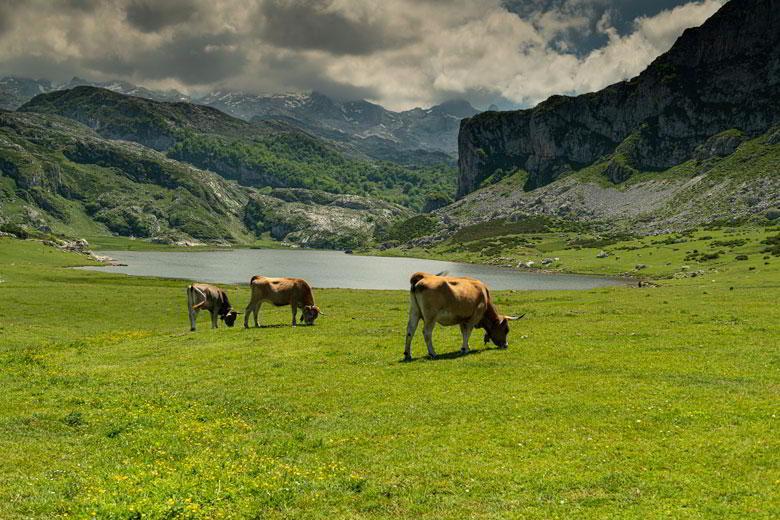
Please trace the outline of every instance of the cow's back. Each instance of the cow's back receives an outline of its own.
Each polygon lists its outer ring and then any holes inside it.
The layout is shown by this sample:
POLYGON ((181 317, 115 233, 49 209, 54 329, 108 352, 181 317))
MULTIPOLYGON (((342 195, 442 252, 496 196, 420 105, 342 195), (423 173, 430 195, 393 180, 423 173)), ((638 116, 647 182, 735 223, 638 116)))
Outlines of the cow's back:
POLYGON ((254 276, 251 280, 251 287, 253 299, 256 297, 278 306, 290 304, 294 302, 298 303, 306 301, 307 297, 311 299, 311 290, 308 284, 305 280, 298 278, 274 278, 258 276, 254 276))
POLYGON ((201 308, 215 311, 219 311, 227 301, 227 296, 223 290, 213 285, 201 283, 196 283, 189 286, 194 289, 195 289, 197 293, 202 294, 205 299, 205 302, 201 308))
POLYGON ((425 273, 415 273, 410 280, 412 293, 426 319, 438 316, 440 321, 456 323, 470 321, 479 321, 489 302, 489 293, 484 283, 476 279, 465 277, 448 277, 432 275, 425 273))

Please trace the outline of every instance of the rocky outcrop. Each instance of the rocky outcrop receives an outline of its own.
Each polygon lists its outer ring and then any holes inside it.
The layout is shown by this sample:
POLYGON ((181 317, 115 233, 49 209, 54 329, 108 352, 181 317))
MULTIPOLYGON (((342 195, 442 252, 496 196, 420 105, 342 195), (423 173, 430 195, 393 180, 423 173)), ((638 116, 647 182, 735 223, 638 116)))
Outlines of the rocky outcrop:
POLYGON ((524 189, 530 190, 549 184, 565 173, 585 167, 613 155, 629 137, 633 137, 620 155, 624 158, 607 172, 616 183, 623 180, 629 168, 640 171, 662 170, 690 159, 697 148, 710 138, 728 129, 737 129, 749 137, 761 134, 780 120, 780 30, 780 0, 732 0, 700 27, 686 30, 670 50, 659 57, 638 77, 612 85, 598 92, 574 97, 554 96, 532 109, 509 112, 487 112, 462 121, 459 136, 459 197, 473 191, 498 169, 507 170, 523 169, 529 173, 524 189))
POLYGON ((269 231, 272 238, 294 245, 312 248, 349 249, 360 247, 372 242, 378 228, 387 228, 396 220, 408 218, 413 213, 409 210, 391 203, 354 195, 336 195, 316 190, 294 189, 275 189, 267 193, 257 193, 251 196, 245 209, 244 224, 258 235, 269 231))

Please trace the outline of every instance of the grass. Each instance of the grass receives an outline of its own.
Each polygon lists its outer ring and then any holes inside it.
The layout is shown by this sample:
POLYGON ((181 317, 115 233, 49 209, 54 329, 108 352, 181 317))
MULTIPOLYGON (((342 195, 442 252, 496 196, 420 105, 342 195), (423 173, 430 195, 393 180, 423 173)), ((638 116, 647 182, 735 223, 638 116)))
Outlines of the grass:
POLYGON ((493 236, 494 229, 503 229, 500 221, 495 227, 489 223, 468 227, 463 230, 483 230, 479 233, 458 234, 445 241, 430 247, 392 248, 382 251, 368 250, 371 254, 386 256, 405 256, 477 263, 485 263, 515 266, 520 263, 534 262, 533 271, 542 268, 548 271, 561 272, 637 276, 645 278, 667 278, 683 273, 695 271, 729 270, 736 266, 733 261, 736 255, 747 254, 750 261, 737 267, 751 266, 755 269, 765 269, 764 262, 777 263, 777 259, 762 251, 768 248, 763 242, 780 231, 778 226, 701 229, 683 233, 631 238, 625 235, 594 234, 587 232, 532 232, 499 236, 493 236), (719 253, 718 258, 703 261, 702 255, 719 253), (543 267, 542 260, 559 258, 550 264, 543 267), (609 256, 602 258, 597 257, 604 250, 609 256))
MULTIPOLYGON (((403 291, 318 290, 316 299, 327 315, 314 327, 290 329, 288 309, 266 309, 262 320, 267 328, 209 330, 202 314, 197 333, 188 333, 183 282, 120 276, 66 269, 85 260, 32 242, 0 239, 0 494, 0 518, 462 518, 717 518, 732 517, 773 518, 780 514, 780 443, 777 433, 778 417, 780 310, 776 303, 780 280, 776 256, 767 265, 752 251, 748 260, 725 264, 703 277, 663 281, 659 288, 641 289, 621 287, 574 292, 496 292, 494 296, 501 311, 529 313, 513 327, 508 351, 485 349, 474 334, 471 356, 450 355, 460 347, 457 328, 437 328, 434 338, 442 359, 426 360, 421 336, 415 339, 412 363, 401 363, 408 294, 403 291)), ((232 300, 241 307, 248 299, 247 287, 227 287, 232 300)), ((644 250, 656 256, 673 244, 654 244, 644 250)))
MULTIPOLYGON (((100 251, 117 251, 121 250, 132 251, 198 251, 224 249, 213 245, 209 245, 186 247, 168 244, 156 243, 146 239, 134 239, 120 236, 100 235, 88 235, 84 238, 89 242, 91 250, 100 251)), ((238 246, 231 246, 232 248, 241 247, 272 249, 282 249, 287 247, 282 243, 270 238, 269 234, 265 234, 252 242, 238 246)))

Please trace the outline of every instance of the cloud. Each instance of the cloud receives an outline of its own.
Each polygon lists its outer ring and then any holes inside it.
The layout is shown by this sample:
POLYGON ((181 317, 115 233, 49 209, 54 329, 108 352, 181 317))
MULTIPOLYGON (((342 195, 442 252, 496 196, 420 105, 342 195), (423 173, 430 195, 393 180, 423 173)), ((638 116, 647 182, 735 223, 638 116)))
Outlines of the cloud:
POLYGON ((108 76, 140 77, 156 80, 171 78, 192 86, 212 84, 241 74, 247 62, 247 58, 236 37, 230 33, 200 35, 178 38, 165 42, 149 54, 133 54, 128 56, 116 55, 100 55, 86 62, 91 68, 108 76))
POLYGON ((402 45, 404 40, 390 32, 386 24, 354 10, 340 10, 335 3, 322 0, 269 0, 261 5, 260 14, 262 28, 261 35, 265 41, 278 47, 293 49, 320 50, 339 55, 356 54, 366 54, 402 45))
POLYGON ((187 21, 197 12, 197 6, 193 0, 132 0, 125 8, 126 19, 132 26, 141 31, 149 33, 159 31, 169 26, 187 21))
POLYGON ((13 0, 0 0, 0 38, 5 33, 12 29, 14 20, 13 19, 14 7, 19 3, 13 0))
POLYGON ((217 88, 269 93, 293 90, 317 90, 342 98, 365 98, 396 109, 426 106, 452 98, 464 98, 483 107, 495 101, 503 107, 532 105, 554 94, 589 92, 637 74, 658 55, 667 50, 686 27, 699 25, 722 5, 726 0, 201 0, 0 0, 0 74, 17 74, 61 80, 77 75, 97 80, 123 79, 151 88, 177 88, 188 92, 217 88))

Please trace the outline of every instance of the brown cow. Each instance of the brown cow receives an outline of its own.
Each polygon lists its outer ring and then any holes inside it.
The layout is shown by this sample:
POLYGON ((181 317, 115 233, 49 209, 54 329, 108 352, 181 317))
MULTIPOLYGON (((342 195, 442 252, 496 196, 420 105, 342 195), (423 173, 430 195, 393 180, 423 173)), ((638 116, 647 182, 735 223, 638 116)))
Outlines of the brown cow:
POLYGON ((207 284, 192 284, 187 289, 188 305, 189 317, 192 331, 196 331, 196 321, 197 313, 201 310, 207 310, 211 313, 212 328, 217 328, 217 316, 225 322, 228 327, 232 327, 239 313, 232 309, 227 294, 221 289, 215 286, 207 284))
POLYGON ((315 304, 311 288, 307 282, 300 278, 272 278, 260 276, 253 276, 250 282, 251 294, 251 301, 245 310, 244 327, 248 329, 248 320, 251 312, 254 316, 255 327, 259 327, 258 318, 259 311, 263 302, 267 301, 276 306, 292 305, 292 326, 296 326, 296 316, 298 308, 302 308, 301 320, 307 325, 313 325, 318 315, 324 315, 315 304))
POLYGON ((522 317, 500 315, 492 303, 487 286, 482 282, 473 278, 444 276, 418 272, 411 276, 411 286, 410 305, 404 356, 406 360, 411 360, 411 343, 420 319, 425 320, 423 333, 430 357, 436 356, 432 341, 432 333, 436 323, 446 326, 459 325, 463 339, 461 353, 467 353, 469 349, 468 343, 471 332, 475 327, 485 329, 484 343, 491 341, 500 348, 507 348, 508 322, 522 317))

